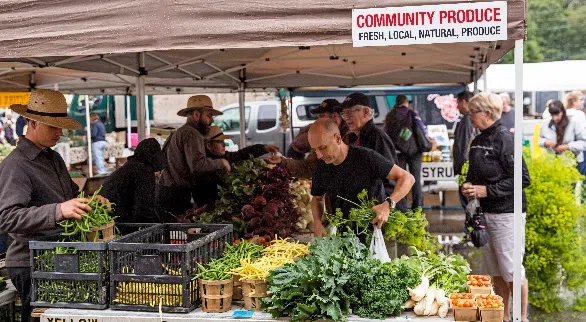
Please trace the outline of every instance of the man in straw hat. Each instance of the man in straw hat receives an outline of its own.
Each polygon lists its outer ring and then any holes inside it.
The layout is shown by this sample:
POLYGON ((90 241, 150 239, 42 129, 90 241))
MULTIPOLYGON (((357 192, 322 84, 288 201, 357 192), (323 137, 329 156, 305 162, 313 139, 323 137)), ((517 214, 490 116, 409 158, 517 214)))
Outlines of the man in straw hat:
POLYGON ((181 215, 191 207, 192 194, 202 173, 208 173, 223 170, 230 172, 230 163, 225 159, 214 160, 206 156, 204 136, 208 135, 214 117, 223 114, 214 108, 211 99, 205 95, 195 95, 188 98, 187 107, 179 111, 177 115, 187 117, 187 122, 168 138, 163 149, 167 156, 168 166, 162 171, 157 193, 158 204, 164 214, 181 215))
MULTIPOLYGON (((227 152, 225 148, 225 144, 224 140, 233 138, 233 136, 224 134, 221 128, 217 126, 211 126, 208 136, 205 139, 205 144, 207 157, 216 160, 221 159, 225 159, 232 163, 249 159, 252 157, 256 158, 269 153, 275 154, 279 151, 279 147, 272 145, 257 144, 246 147, 235 152, 227 152)), ((211 204, 219 198, 217 186, 222 184, 221 173, 215 172, 211 172, 202 175, 194 192, 194 196, 198 198, 196 201, 198 207, 211 204)))
POLYGON ((28 242, 45 234, 57 233, 57 222, 71 218, 79 220, 90 209, 87 198, 76 198, 79 192, 78 186, 71 180, 63 160, 58 153, 51 149, 63 134, 62 129, 77 129, 81 127, 78 122, 67 116, 67 104, 64 96, 59 92, 51 90, 35 90, 31 94, 27 105, 12 105, 11 109, 29 120, 26 136, 20 139, 16 148, 0 165, 0 231, 9 232, 14 241, 9 247, 6 259, 6 267, 22 301, 22 321, 29 321, 31 317, 30 297, 31 285, 31 275, 28 242))

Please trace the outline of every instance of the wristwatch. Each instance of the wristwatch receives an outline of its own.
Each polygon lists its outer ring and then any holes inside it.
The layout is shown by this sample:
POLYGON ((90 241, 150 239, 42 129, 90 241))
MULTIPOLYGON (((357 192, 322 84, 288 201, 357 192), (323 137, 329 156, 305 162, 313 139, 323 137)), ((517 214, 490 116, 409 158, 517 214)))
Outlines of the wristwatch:
POLYGON ((384 201, 388 202, 390 206, 390 209, 394 209, 396 206, 396 202, 394 201, 389 197, 387 197, 384 201))

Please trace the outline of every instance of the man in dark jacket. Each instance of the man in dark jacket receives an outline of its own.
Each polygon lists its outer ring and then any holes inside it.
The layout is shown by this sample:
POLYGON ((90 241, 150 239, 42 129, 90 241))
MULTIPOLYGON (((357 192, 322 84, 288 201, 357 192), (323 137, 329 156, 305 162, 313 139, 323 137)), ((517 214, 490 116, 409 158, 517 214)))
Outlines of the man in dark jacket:
POLYGON ((114 204, 115 215, 118 216, 117 222, 134 223, 159 223, 172 221, 172 218, 161 218, 156 210, 157 206, 155 201, 156 179, 156 173, 162 170, 165 166, 167 162, 162 152, 161 147, 157 140, 153 138, 149 138, 140 142, 137 147, 134 153, 123 166, 111 174, 106 180, 103 187, 102 194, 114 204))
MULTIPOLYGON (((71 179, 61 156, 51 149, 63 134, 62 129, 80 129, 80 124, 67 116, 67 105, 64 95, 56 91, 48 90, 34 90, 31 94, 27 105, 12 105, 11 109, 30 120, 26 136, 19 141, 17 147, 0 165, 0 231, 8 232, 14 241, 9 247, 6 259, 6 266, 9 274, 22 302, 21 321, 29 321, 31 317, 31 277, 29 241, 50 233, 57 234, 57 223, 65 219, 73 218, 79 220, 90 208, 86 198, 77 198, 79 188, 71 179)), ((101 201, 107 201, 100 196, 101 201)))
MULTIPOLYGON (((346 122, 350 131, 356 134, 355 139, 350 142, 351 145, 365 147, 377 152, 394 164, 398 164, 397 156, 394 144, 387 134, 382 130, 376 127, 373 121, 373 114, 368 97, 361 93, 354 93, 346 97, 342 105, 342 116, 346 122)), ((389 195, 394 191, 395 182, 391 181, 385 180, 383 184, 387 195, 389 195)), ((405 213, 408 209, 405 199, 401 199, 397 204, 397 208, 405 213)))
POLYGON ((416 181, 412 189, 412 209, 424 206, 423 204, 421 174, 422 162, 422 153, 426 152, 418 145, 416 136, 418 132, 426 136, 426 128, 418 114, 409 107, 410 103, 406 95, 398 95, 393 110, 388 113, 385 118, 385 132, 391 139, 395 143, 398 150, 398 165, 404 169, 408 168, 410 173, 414 176, 416 181))
MULTIPOLYGON (((205 140, 206 156, 212 160, 225 159, 231 164, 252 158, 256 158, 268 153, 275 153, 279 151, 278 147, 274 145, 268 145, 258 144, 246 147, 235 152, 227 152, 225 148, 225 144, 224 140, 233 138, 232 136, 224 134, 219 126, 211 126, 209 133, 205 140)), ((205 205, 212 205, 219 197, 218 185, 223 185, 223 171, 217 171, 201 174, 193 194, 197 207, 201 207, 205 205)))
MULTIPOLYGON (((456 126, 454 134, 453 155, 453 159, 454 173, 457 175, 461 175, 462 171, 461 171, 464 164, 468 159, 470 143, 472 139, 474 131, 470 119, 470 113, 468 105, 469 101, 473 97, 473 93, 466 90, 457 95, 457 103, 458 109, 461 115, 456 126)), ((466 208, 469 200, 464 196, 460 189, 459 194, 461 203, 463 208, 466 208)))

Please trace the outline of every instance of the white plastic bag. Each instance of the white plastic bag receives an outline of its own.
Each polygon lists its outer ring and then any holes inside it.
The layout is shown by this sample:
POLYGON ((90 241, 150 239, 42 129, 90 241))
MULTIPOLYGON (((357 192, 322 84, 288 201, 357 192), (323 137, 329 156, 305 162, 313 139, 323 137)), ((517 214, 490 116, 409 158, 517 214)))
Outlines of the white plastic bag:
POLYGON ((381 229, 374 227, 373 235, 370 246, 370 254, 372 258, 378 259, 383 262, 390 262, 391 260, 388 253, 384 240, 383 234, 381 229))

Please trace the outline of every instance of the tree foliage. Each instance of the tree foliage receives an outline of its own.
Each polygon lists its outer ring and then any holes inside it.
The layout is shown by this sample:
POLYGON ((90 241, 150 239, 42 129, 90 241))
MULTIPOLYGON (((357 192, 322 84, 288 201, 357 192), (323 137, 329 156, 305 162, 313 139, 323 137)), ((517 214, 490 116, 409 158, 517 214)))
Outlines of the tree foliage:
MULTIPOLYGON (((527 29, 527 38, 524 45, 524 61, 529 63, 534 62, 582 59, 586 59, 586 35, 585 31, 586 19, 586 0, 528 0, 527 29)), ((501 63, 513 63, 513 54, 511 50, 501 61, 501 63)))

